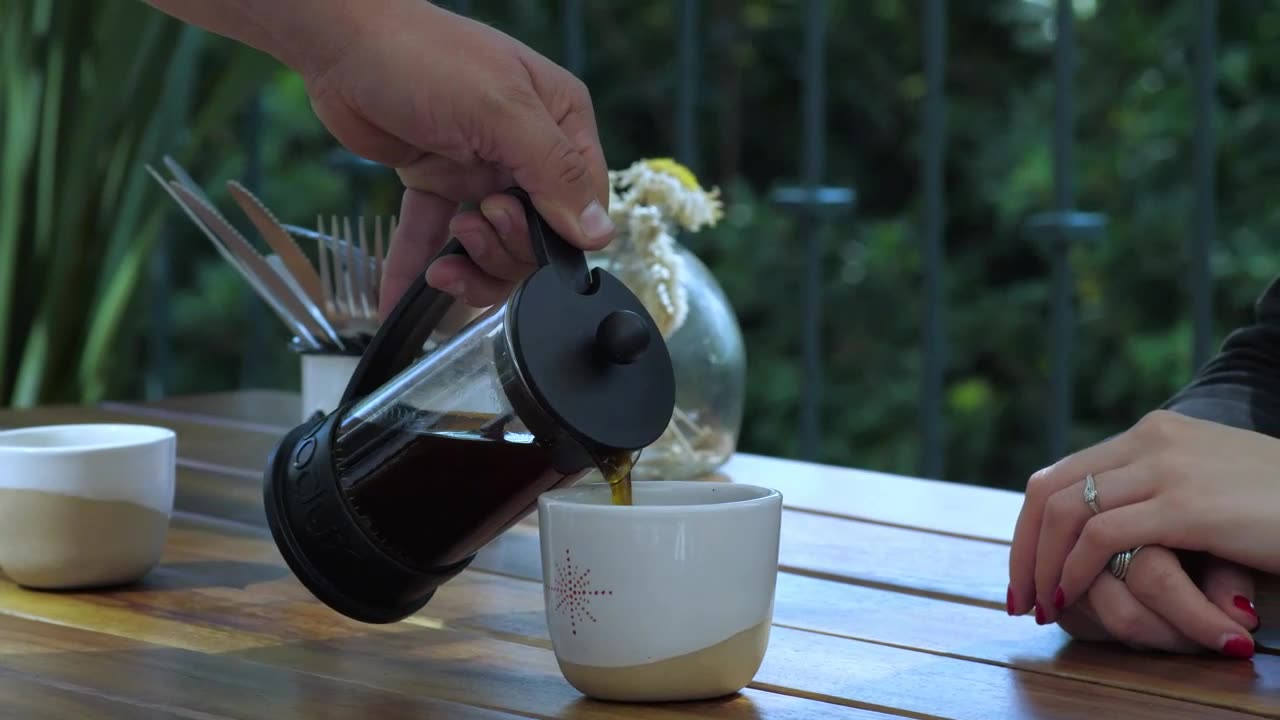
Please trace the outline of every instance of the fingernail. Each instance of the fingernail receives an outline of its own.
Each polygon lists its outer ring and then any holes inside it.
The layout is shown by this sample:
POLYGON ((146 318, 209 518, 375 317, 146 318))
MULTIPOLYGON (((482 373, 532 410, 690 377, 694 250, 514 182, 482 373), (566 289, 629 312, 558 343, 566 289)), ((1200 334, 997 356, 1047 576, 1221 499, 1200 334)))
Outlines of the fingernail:
POLYGON ((1256 619, 1258 616, 1253 604, 1249 600, 1249 599, 1241 595, 1236 595, 1233 600, 1233 602, 1236 607, 1252 616, 1256 619))
POLYGON ((1062 588, 1058 587, 1055 592, 1054 601, 1055 609, 1061 610, 1065 604, 1065 595, 1062 588))
POLYGON ((604 240, 614 231, 614 224, 601 204, 594 200, 582 211, 579 221, 580 227, 584 234, 593 240, 604 240))
POLYGON ((513 230, 513 225, 511 217, 504 209, 498 208, 494 208, 490 211, 484 213, 486 217, 499 235, 505 238, 509 236, 513 230))
POLYGON ((1240 636, 1227 636, 1227 640, 1223 643, 1222 650, 1223 654, 1234 658, 1247 659, 1252 657, 1254 653, 1254 644, 1250 639, 1240 636))
POLYGON ((1015 614, 1014 597, 1011 586, 1009 586, 1007 590, 1006 603, 1006 607, 1008 615, 1012 616, 1015 614))
POLYGON ((1038 625, 1048 624, 1043 610, 1037 602, 1035 609, 1035 615, 1036 621, 1038 625))

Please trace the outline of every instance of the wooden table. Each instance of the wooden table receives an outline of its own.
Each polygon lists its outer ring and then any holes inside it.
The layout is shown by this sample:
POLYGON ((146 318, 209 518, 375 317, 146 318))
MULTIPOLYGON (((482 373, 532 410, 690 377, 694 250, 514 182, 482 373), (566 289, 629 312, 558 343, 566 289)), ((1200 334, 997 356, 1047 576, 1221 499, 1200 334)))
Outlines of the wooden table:
POLYGON ((8 718, 449 718, 824 718, 1187 718, 1280 717, 1280 659, 1261 653, 1250 662, 1138 654, 1114 647, 1072 643, 1060 629, 1004 613, 1007 544, 1021 498, 1015 493, 748 456, 738 457, 723 470, 728 479, 777 487, 786 500, 775 622, 768 655, 752 686, 735 697, 709 702, 645 706, 586 701, 561 678, 544 625, 535 517, 499 538, 417 616, 396 625, 374 626, 348 621, 316 602, 287 571, 265 528, 260 493, 261 470, 270 447, 297 419, 298 399, 285 393, 253 392, 165 400, 154 404, 48 408, 0 413, 0 427, 106 420, 163 424, 179 433, 179 482, 175 514, 163 563, 137 586, 94 594, 25 592, 0 577, 0 716, 8 718))

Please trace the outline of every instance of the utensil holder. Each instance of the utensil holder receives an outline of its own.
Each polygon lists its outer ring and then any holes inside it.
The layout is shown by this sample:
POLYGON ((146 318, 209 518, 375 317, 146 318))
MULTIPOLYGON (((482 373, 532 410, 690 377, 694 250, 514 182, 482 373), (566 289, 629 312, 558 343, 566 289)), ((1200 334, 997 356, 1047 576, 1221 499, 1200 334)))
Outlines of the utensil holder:
POLYGON ((302 398, 301 420, 305 421, 318 412, 327 414, 336 409, 351 376, 360 360, 360 355, 333 353, 300 353, 302 398))

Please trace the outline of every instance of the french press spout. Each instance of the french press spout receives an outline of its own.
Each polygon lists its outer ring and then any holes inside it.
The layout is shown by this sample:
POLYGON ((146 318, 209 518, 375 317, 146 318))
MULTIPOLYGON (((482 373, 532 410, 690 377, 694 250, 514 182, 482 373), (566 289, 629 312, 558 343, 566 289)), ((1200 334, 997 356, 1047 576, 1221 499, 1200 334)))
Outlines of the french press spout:
MULTIPOLYGON (((430 351, 423 346, 454 299, 426 285, 424 271, 400 299, 363 354, 336 409, 293 428, 273 449, 264 475, 264 503, 271 534, 290 568, 313 595, 339 613, 365 623, 395 622, 421 609, 441 586, 468 566, 482 547, 534 510, 540 493, 578 481, 591 470, 640 451, 664 433, 674 411, 675 383, 670 355, 658 327, 637 296, 607 270, 589 268, 584 253, 563 240, 544 221, 523 189, 509 190, 523 205, 538 268, 517 285, 506 301, 489 309, 430 351)), ((455 238, 437 256, 466 253, 455 238)))

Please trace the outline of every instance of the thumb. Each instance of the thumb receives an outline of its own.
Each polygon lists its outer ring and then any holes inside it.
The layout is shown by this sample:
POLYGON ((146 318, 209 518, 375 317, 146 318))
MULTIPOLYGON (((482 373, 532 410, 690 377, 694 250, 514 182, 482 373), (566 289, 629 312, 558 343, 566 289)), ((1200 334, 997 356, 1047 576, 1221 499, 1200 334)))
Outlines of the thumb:
POLYGON ((506 168, 516 184, 528 193, 535 207, 555 231, 570 243, 584 250, 597 250, 606 246, 616 230, 605 206, 608 201, 608 172, 592 124, 582 120, 583 113, 590 113, 589 105, 573 104, 562 126, 556 122, 537 96, 531 90, 529 100, 513 103, 513 108, 498 119, 494 128, 497 139, 492 158, 485 158, 506 168))
POLYGON ((1203 585, 1204 593, 1209 600, 1234 620, 1251 631, 1257 629, 1260 623, 1254 604, 1255 587, 1253 574, 1246 568, 1217 558, 1208 558, 1204 566, 1203 585))

